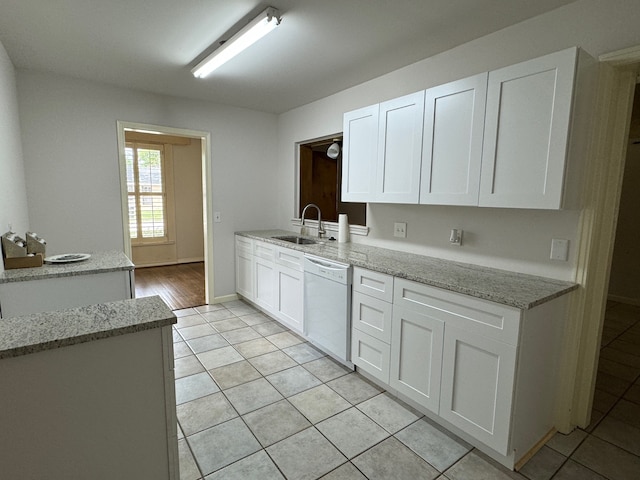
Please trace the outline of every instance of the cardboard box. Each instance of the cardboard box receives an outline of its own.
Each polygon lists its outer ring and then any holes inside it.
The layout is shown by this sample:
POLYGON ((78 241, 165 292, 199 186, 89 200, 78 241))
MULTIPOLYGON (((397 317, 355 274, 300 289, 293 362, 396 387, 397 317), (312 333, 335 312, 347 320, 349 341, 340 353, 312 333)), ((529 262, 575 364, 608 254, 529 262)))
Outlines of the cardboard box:
POLYGON ((22 268, 41 267, 43 264, 44 256, 40 253, 34 254, 36 255, 22 257, 4 258, 4 266, 5 270, 22 268))

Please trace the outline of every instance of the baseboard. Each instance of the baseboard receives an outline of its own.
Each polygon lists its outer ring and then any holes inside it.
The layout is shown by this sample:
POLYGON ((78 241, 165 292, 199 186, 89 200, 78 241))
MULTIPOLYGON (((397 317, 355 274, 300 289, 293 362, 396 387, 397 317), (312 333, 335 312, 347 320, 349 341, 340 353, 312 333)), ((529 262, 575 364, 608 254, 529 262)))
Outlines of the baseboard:
POLYGON ((192 258, 187 258, 169 262, 148 263, 142 264, 136 264, 135 267, 138 268, 156 267, 163 266, 168 266, 179 265, 183 264, 204 262, 204 257, 194 257, 192 258))
POLYGON ((238 295, 236 294, 232 294, 223 296, 217 297, 215 297, 211 303, 210 301, 211 304, 215 304, 233 301, 238 300, 238 295))
POLYGON ((627 304, 629 305, 640 306, 640 299, 632 298, 621 296, 609 294, 607 297, 608 300, 611 301, 627 304))

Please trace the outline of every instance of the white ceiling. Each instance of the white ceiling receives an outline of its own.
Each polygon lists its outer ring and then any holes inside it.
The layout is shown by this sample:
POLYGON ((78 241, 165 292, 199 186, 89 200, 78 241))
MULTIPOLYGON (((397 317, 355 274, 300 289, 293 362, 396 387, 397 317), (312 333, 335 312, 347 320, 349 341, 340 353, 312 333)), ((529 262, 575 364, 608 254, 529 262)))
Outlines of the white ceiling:
POLYGON ((0 39, 16 68, 46 71, 152 92, 217 102, 271 112, 280 113, 345 89, 502 28, 567 4, 575 0, 276 0, 269 3, 245 0, 0 0, 0 39), (201 53, 222 39, 241 21, 246 22, 269 5, 282 12, 282 26, 205 79, 195 79, 189 71, 201 53))

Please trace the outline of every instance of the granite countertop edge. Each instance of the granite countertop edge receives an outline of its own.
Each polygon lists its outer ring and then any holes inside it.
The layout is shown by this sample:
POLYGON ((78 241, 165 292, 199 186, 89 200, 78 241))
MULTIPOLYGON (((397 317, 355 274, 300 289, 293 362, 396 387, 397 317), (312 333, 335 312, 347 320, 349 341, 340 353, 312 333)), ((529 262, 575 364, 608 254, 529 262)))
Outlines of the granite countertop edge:
POLYGON ((0 284, 56 278, 77 276, 122 271, 133 271, 135 266, 122 251, 112 250, 114 251, 87 252, 92 255, 89 259, 79 262, 55 264, 45 263, 42 267, 37 267, 5 270, 0 273, 0 284))
POLYGON ((290 235, 303 236, 293 232, 282 230, 265 230, 261 231, 240 231, 235 234, 245 237, 264 241, 295 250, 337 261, 419 283, 509 306, 523 310, 527 310, 560 297, 577 289, 579 284, 561 280, 442 259, 366 245, 350 243, 342 244, 322 239, 322 244, 300 245, 280 240, 273 237, 290 235), (413 270, 420 270, 420 266, 430 269, 431 274, 413 270), (405 268, 392 267, 388 263, 396 263, 405 268), (339 249, 344 250, 339 255, 339 249), (362 259, 357 256, 367 257, 362 259))
POLYGON ((117 336, 168 326, 177 322, 176 316, 158 295, 139 299, 131 299, 56 311, 0 319, 0 359, 11 358, 117 336))

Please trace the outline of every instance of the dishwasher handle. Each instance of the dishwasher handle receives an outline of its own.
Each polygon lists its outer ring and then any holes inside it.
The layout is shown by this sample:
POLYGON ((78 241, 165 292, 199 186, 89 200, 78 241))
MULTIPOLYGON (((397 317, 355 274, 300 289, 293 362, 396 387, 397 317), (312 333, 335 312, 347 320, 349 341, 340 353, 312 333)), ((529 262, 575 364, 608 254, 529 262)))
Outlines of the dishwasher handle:
POLYGON ((318 267, 329 268, 327 269, 336 270, 343 270, 348 268, 348 266, 346 265, 336 264, 332 263, 324 262, 318 259, 309 257, 305 257, 307 261, 313 264, 318 267))

